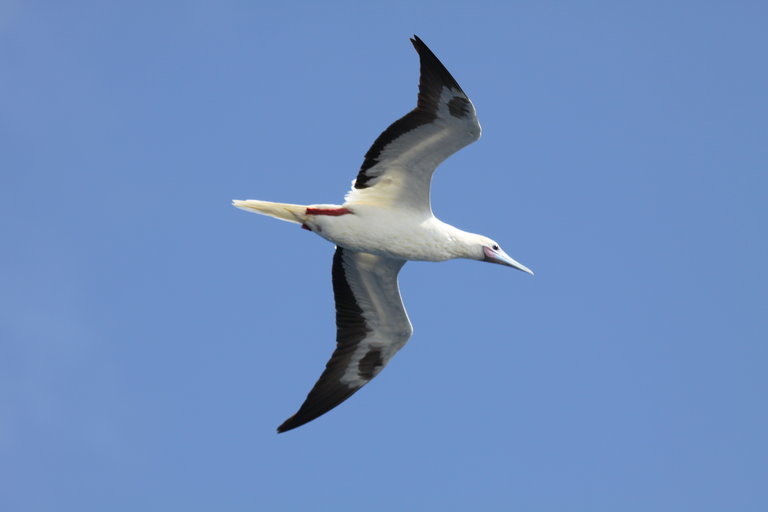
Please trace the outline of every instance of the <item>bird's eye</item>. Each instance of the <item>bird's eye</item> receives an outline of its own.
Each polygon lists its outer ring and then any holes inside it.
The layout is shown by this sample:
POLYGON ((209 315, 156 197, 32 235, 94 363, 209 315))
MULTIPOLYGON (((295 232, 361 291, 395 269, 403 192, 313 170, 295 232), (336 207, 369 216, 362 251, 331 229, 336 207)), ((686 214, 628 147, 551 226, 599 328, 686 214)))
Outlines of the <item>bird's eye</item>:
POLYGON ((497 251, 499 250, 499 246, 496 244, 495 243, 492 247, 493 250, 497 251))

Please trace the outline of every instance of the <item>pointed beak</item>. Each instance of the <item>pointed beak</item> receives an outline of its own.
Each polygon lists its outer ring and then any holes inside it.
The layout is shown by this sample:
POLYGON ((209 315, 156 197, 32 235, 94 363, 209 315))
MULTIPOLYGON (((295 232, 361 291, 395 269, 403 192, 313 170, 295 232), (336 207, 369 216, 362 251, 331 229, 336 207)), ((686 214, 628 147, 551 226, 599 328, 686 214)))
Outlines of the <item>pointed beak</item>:
POLYGON ((507 255, 502 249, 494 250, 488 247, 483 247, 484 255, 485 256, 484 261, 509 266, 530 274, 533 275, 535 274, 528 268, 507 255))

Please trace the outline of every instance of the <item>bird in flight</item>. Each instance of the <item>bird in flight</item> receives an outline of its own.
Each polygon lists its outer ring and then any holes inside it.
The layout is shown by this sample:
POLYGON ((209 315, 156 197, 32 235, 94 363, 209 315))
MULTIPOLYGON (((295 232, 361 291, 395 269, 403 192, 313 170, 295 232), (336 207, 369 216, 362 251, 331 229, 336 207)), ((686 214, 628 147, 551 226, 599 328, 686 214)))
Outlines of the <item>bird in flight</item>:
POLYGON ((278 432, 285 432, 310 422, 340 404, 376 376, 411 337, 413 330, 399 293, 398 274, 407 260, 436 261, 464 258, 506 265, 533 274, 530 270, 507 255, 493 239, 464 231, 438 220, 433 214, 430 203, 430 186, 432 175, 438 165, 455 152, 480 138, 481 129, 472 103, 456 81, 422 40, 415 35, 411 40, 420 58, 420 82, 416 108, 389 126, 372 144, 342 205, 325 204, 301 205, 252 200, 233 200, 233 206, 298 224, 337 245, 332 264, 332 280, 336 309, 337 345, 325 369, 297 412, 278 427, 278 432))

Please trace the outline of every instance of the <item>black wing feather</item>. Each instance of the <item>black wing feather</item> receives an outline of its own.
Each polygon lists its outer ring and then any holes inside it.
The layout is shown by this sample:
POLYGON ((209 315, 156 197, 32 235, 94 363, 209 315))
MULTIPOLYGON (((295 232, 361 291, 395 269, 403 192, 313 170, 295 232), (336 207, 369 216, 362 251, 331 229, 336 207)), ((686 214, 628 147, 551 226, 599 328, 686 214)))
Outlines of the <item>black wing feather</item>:
POLYGON ((422 125, 431 123, 436 119, 439 100, 444 86, 464 95, 463 91, 454 78, 440 61, 421 39, 414 35, 411 41, 419 55, 420 61, 420 76, 418 100, 416 108, 390 125, 385 131, 381 133, 365 155, 364 160, 355 181, 354 188, 363 189, 370 186, 369 181, 376 176, 367 175, 366 171, 377 164, 381 151, 389 144, 402 135, 422 125))
POLYGON ((358 304, 347 280, 343 265, 344 249, 337 247, 333 260, 332 271, 332 278, 336 308, 337 346, 323 373, 297 412, 277 428, 278 432, 284 432, 300 426, 316 418, 335 407, 351 396, 362 386, 350 387, 340 382, 341 378, 349 366, 351 356, 357 346, 370 331, 365 322, 362 310, 358 304))

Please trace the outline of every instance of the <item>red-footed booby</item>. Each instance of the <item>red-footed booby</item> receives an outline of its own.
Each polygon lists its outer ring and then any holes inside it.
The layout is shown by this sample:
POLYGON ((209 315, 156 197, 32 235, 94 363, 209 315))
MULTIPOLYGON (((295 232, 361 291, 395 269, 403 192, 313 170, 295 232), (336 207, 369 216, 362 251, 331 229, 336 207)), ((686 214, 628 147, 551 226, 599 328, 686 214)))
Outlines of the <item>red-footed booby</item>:
POLYGON ((418 37, 410 39, 420 58, 420 82, 416 108, 389 126, 375 141, 367 153, 343 205, 300 205, 251 200, 233 200, 234 207, 296 223, 337 245, 331 270, 336 308, 337 345, 324 371, 297 412, 278 427, 278 432, 285 432, 315 419, 338 405, 375 377, 410 338, 413 330, 399 293, 398 273, 407 260, 436 261, 464 258, 506 265, 532 274, 530 270, 507 255, 493 239, 464 231, 440 221, 432 213, 430 202, 430 182, 436 167, 450 155, 480 138, 481 130, 473 105, 456 81, 432 52, 418 37))

